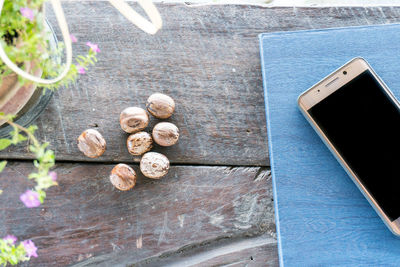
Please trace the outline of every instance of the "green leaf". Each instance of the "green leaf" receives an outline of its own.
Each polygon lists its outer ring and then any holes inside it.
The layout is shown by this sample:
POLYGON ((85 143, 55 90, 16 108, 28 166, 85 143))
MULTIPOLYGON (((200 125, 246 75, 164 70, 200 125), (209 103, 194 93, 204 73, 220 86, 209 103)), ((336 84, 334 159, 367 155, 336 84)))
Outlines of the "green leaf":
POLYGON ((19 134, 18 129, 14 129, 16 130, 10 132, 10 134, 12 137, 11 141, 13 145, 14 144, 17 144, 18 142, 18 136, 19 134))
POLYGON ((27 129, 30 134, 31 132, 32 136, 38 128, 36 125, 30 125, 27 129))
POLYGON ((18 142, 26 141, 27 139, 27 137, 21 134, 18 134, 18 142))
POLYGON ((6 116, 5 114, 6 119, 7 119, 11 121, 13 121, 16 116, 16 115, 11 114, 7 114, 6 116))
POLYGON ((44 155, 43 160, 46 162, 54 162, 55 158, 54 153, 52 150, 46 150, 45 154, 44 155))
POLYGON ((36 153, 37 149, 34 145, 29 145, 28 149, 29 147, 29 151, 33 152, 31 153, 36 153))
POLYGON ((39 162, 37 161, 39 160, 34 160, 33 163, 36 168, 39 168, 40 166, 39 162))
POLYGON ((0 150, 3 150, 12 144, 12 141, 9 139, 3 138, 1 139, 0 140, 0 150))
POLYGON ((4 169, 7 163, 8 162, 4 160, 0 162, 0 171, 1 173, 4 169))
POLYGON ((37 190, 37 192, 39 195, 39 200, 42 204, 43 202, 46 197, 46 192, 42 190, 37 190))
POLYGON ((14 265, 18 263, 18 259, 15 254, 11 254, 9 259, 10 263, 10 264, 14 265))

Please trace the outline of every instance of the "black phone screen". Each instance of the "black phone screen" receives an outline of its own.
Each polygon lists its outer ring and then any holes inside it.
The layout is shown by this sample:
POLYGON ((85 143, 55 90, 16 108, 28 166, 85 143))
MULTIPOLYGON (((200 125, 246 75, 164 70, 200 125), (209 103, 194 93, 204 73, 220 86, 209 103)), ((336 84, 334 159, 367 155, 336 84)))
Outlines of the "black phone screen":
POLYGON ((311 108, 309 113, 352 170, 371 194, 388 217, 393 221, 400 217, 400 110, 368 69, 354 79, 311 108))

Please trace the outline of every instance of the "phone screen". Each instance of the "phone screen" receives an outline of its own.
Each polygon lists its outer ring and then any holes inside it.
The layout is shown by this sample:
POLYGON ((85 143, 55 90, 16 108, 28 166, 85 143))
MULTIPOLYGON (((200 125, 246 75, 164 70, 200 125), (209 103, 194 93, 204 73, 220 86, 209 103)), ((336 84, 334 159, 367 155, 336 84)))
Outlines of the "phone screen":
POLYGON ((369 70, 367 70, 311 108, 309 113, 339 153, 377 202, 389 219, 393 221, 400 217, 400 111, 395 104, 369 70))

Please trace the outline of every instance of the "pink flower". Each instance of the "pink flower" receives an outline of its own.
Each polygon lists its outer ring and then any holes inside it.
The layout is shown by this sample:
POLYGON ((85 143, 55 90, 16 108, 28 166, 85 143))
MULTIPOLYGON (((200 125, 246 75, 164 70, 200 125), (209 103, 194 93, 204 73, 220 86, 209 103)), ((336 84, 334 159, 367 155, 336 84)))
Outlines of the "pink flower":
POLYGON ((22 242, 23 247, 24 246, 27 256, 29 257, 33 256, 34 257, 38 257, 37 252, 36 254, 37 248, 32 240, 26 240, 22 242))
POLYGON ((86 72, 85 68, 79 65, 78 66, 78 73, 81 74, 85 74, 86 72))
POLYGON ((20 195, 20 200, 24 203, 26 207, 31 208, 40 206, 39 195, 37 192, 31 190, 27 190, 26 192, 20 195))
POLYGON ((76 43, 77 42, 77 38, 72 34, 70 34, 71 41, 72 43, 76 43))
POLYGON ((90 42, 87 42, 86 45, 90 47, 93 51, 97 53, 101 51, 98 46, 97 44, 94 44, 90 42))
POLYGON ((27 18, 32 22, 34 19, 34 15, 32 10, 27 7, 22 7, 21 6, 20 11, 22 15, 23 16, 27 18))
POLYGON ((3 240, 12 244, 14 244, 17 240, 17 238, 13 235, 8 235, 4 237, 3 240))
POLYGON ((57 173, 53 171, 52 170, 49 174, 50 178, 51 176, 52 181, 56 181, 57 179, 57 173))

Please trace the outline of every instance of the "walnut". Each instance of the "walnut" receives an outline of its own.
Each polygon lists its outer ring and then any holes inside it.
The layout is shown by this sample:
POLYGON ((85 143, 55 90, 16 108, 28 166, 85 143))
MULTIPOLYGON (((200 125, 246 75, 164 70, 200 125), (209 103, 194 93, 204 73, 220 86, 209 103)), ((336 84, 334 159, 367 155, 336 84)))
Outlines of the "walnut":
POLYGON ((111 172, 110 179, 111 183, 118 189, 124 191, 129 190, 135 186, 136 182, 136 174, 134 170, 129 166, 125 164, 118 164, 113 168, 111 172))
POLYGON ((165 122, 160 122, 154 126, 152 134, 153 136, 154 141, 158 144, 162 146, 171 146, 177 143, 177 142, 179 138, 179 130, 173 123, 165 122))
POLYGON ((132 133, 140 131, 146 128, 149 122, 149 117, 147 113, 144 109, 137 107, 128 107, 121 112, 120 117, 120 123, 121 127, 124 131, 128 133, 132 133))
POLYGON ((174 100, 170 97, 164 94, 159 93, 155 93, 150 96, 147 101, 146 106, 146 107, 150 114, 151 114, 155 117, 161 119, 165 119, 170 117, 173 113, 175 109, 175 104, 174 100))
POLYGON ((105 152, 106 148, 106 142, 101 134, 96 130, 92 129, 87 129, 89 130, 86 130, 78 137, 77 142, 78 147, 80 151, 84 153, 85 156, 92 158, 96 158, 100 156, 105 152))
POLYGON ((136 156, 144 154, 146 152, 150 151, 153 145, 153 140, 150 134, 146 132, 139 132, 130 135, 127 140, 127 146, 129 153, 136 156))
POLYGON ((166 175, 168 172, 170 164, 168 158, 162 154, 155 152, 149 152, 145 154, 144 155, 140 162, 140 169, 144 176, 154 179, 159 179, 166 175))

